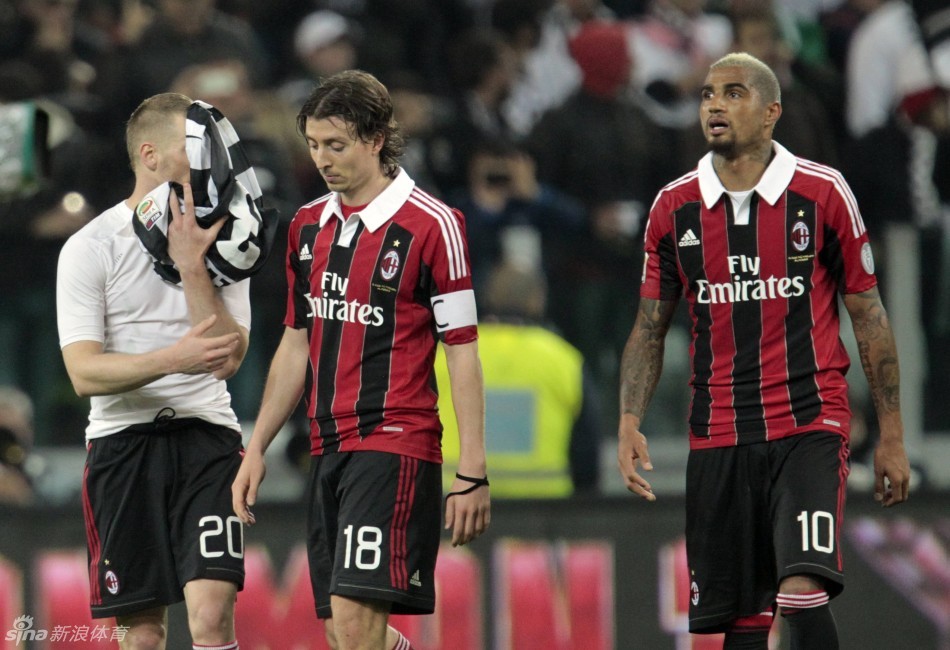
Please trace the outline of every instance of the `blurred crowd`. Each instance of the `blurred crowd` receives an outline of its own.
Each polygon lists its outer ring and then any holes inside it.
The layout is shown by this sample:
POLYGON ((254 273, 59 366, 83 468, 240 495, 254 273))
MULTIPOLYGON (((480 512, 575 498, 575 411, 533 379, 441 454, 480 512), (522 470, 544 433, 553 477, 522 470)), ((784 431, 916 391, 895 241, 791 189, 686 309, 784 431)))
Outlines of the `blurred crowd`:
MULTIPOLYGON (((88 407, 73 395, 60 360, 55 323, 54 276, 59 246, 90 218, 128 196, 132 180, 124 145, 124 123, 133 108, 147 96, 172 89, 217 106, 237 128, 270 205, 279 208, 284 231, 298 206, 326 192, 293 119, 317 78, 353 67, 369 70, 388 86, 409 145, 403 163, 416 182, 466 213, 476 291, 484 289, 492 270, 507 264, 543 275, 547 293, 543 320, 582 353, 604 406, 605 437, 612 435, 618 358, 636 312, 644 222, 655 194, 664 184, 693 168, 705 149, 698 123, 699 88, 710 63, 731 50, 746 50, 768 63, 782 80, 783 113, 774 137, 796 154, 841 168, 856 194, 876 248, 884 294, 915 291, 923 339, 922 424, 925 429, 950 431, 950 402, 942 398, 938 372, 950 362, 950 60, 950 11, 942 0, 775 0, 38 0, 0 0, 0 320, 0 383, 16 385, 31 396, 38 444, 80 444, 88 407), (910 280, 890 280, 896 267, 911 268, 910 280)), ((284 298, 283 233, 270 261, 252 283, 252 348, 231 388, 239 418, 254 418, 269 360, 280 336, 284 298)))

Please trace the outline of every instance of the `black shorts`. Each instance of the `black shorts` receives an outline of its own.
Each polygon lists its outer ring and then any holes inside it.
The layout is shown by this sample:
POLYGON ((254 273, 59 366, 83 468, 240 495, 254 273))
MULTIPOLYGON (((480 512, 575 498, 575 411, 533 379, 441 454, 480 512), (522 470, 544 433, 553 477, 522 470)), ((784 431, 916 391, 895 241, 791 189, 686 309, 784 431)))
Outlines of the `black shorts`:
POLYGON ((331 618, 330 594, 362 600, 389 601, 393 614, 431 614, 434 610, 435 599, 434 576, 440 537, 441 507, 441 467, 437 464, 385 452, 359 451, 326 454, 312 457, 309 490, 308 533, 308 556, 317 617, 331 618))
POLYGON ((789 575, 808 574, 821 577, 830 596, 837 596, 843 590, 843 566, 839 535, 844 511, 849 459, 847 441, 838 433, 819 431, 768 442, 729 447, 690 451, 687 469, 686 508, 686 538, 690 580, 689 630, 694 633, 713 633, 723 631, 736 619, 772 610, 780 581, 789 575))
POLYGON ((129 614, 148 608, 176 603, 183 599, 183 586, 189 581, 200 578, 230 581, 242 589, 244 578, 243 527, 232 511, 230 488, 241 462, 242 440, 237 431, 192 418, 135 426, 119 433, 94 439, 89 444, 83 484, 83 504, 86 526, 92 617, 98 618, 129 614))

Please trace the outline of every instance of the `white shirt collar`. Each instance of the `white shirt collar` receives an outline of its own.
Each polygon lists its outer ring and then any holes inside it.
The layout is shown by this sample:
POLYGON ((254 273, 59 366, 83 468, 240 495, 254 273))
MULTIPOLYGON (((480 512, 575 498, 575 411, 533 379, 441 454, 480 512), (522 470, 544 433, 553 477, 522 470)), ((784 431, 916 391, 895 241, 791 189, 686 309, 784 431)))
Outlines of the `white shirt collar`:
MULTIPOLYGON (((359 218, 370 232, 374 232, 389 220, 408 199, 414 187, 415 183, 404 169, 400 169, 399 173, 395 179, 374 199, 359 213, 359 218)), ((340 197, 339 193, 333 192, 330 198, 325 204, 319 221, 321 228, 326 225, 331 216, 336 216, 343 222, 340 197)))
MULTIPOLYGON (((774 206, 792 181, 797 165, 795 156, 777 142, 773 141, 774 158, 769 164, 760 180, 754 188, 755 192, 770 205, 774 206)), ((699 185, 704 203, 707 209, 711 209, 720 199, 726 191, 714 169, 712 161, 713 153, 709 152, 699 161, 698 168, 699 185)))

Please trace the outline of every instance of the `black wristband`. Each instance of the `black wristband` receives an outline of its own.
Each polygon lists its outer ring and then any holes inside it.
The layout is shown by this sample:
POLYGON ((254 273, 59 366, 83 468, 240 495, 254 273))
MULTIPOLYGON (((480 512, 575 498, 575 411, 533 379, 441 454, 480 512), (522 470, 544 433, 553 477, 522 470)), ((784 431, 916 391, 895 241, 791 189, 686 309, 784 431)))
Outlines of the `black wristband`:
POLYGON ((446 502, 452 496, 467 494, 483 486, 489 486, 489 483, 487 475, 483 478, 478 478, 470 477, 456 473, 456 478, 472 483, 473 485, 464 490, 448 493, 445 498, 446 502))
POLYGON ((481 486, 490 486, 489 481, 487 475, 482 478, 476 478, 463 475, 456 473, 456 478, 469 482, 474 483, 476 487, 481 486))

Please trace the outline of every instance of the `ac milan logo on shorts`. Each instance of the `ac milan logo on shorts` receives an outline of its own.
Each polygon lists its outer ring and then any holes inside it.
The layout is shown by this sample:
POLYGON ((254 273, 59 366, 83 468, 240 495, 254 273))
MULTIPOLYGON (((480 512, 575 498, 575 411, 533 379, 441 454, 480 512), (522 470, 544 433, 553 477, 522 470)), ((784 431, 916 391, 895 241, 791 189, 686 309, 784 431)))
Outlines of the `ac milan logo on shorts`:
POLYGON ((384 256, 380 266, 380 270, 382 278, 388 281, 394 277, 398 271, 400 264, 400 259, 398 253, 394 250, 389 250, 384 256))
POLYGON ((795 249, 800 252, 806 250, 810 242, 810 233, 808 227, 804 222, 799 221, 793 225, 791 235, 791 242, 795 249))
POLYGON ((690 586, 690 598, 691 602, 694 606, 699 604, 699 588, 697 582, 693 581, 690 586))
POLYGON ((115 595, 119 592, 119 581, 116 575, 113 571, 110 570, 106 572, 104 579, 106 587, 110 594, 115 595))

